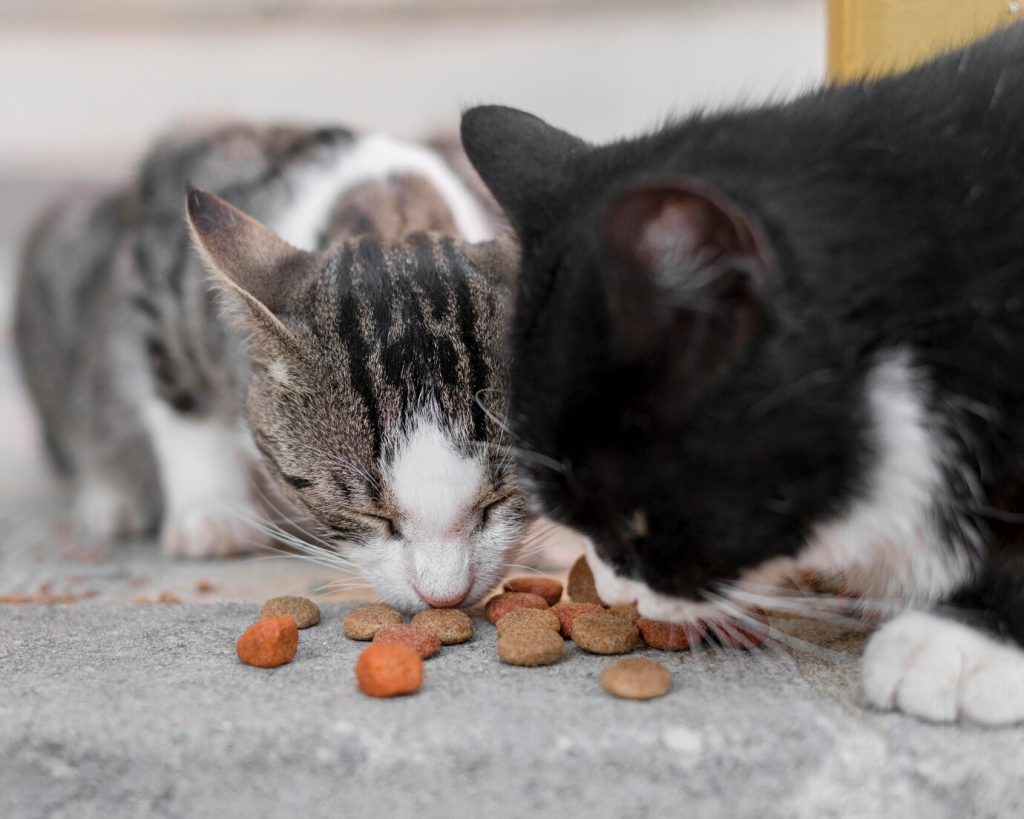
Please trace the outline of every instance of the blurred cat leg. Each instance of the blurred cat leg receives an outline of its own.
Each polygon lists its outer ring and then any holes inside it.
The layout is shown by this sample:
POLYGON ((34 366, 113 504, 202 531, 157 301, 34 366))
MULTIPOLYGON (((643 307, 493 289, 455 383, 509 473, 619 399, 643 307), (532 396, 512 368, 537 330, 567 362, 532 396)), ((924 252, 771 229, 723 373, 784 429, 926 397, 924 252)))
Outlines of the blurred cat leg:
POLYGON ((253 465, 238 424, 215 418, 197 418, 178 412, 159 399, 152 399, 143 413, 153 441, 164 498, 164 515, 160 536, 161 544, 166 554, 188 558, 218 557, 251 551, 265 544, 268 538, 258 524, 264 516, 254 498, 254 486, 251 475, 253 465))

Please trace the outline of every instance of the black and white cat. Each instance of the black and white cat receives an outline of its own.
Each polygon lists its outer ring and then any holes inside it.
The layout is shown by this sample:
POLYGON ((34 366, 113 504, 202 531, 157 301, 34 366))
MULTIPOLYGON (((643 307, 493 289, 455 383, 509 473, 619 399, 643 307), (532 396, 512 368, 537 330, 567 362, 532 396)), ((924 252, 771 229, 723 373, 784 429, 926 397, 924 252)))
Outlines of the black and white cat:
POLYGON ((681 621, 741 614, 745 604, 780 589, 802 568, 836 576, 852 594, 906 604, 867 644, 862 678, 869 703, 945 722, 959 718, 995 724, 1024 720, 1024 501, 1019 489, 1024 472, 1024 29, 1016 26, 898 77, 813 91, 789 103, 685 119, 645 136, 596 147, 512 108, 480 107, 466 112, 461 132, 467 153, 521 234, 524 258, 513 330, 512 423, 520 445, 542 455, 523 461, 522 470, 538 511, 585 532, 601 597, 610 604, 635 600, 644 616, 681 621), (951 619, 936 610, 944 602, 972 611, 951 619))
POLYGON ((65 201, 41 219, 26 247, 17 313, 18 347, 26 379, 42 420, 49 451, 70 490, 73 515, 84 537, 99 540, 142 534, 158 527, 164 549, 175 556, 204 557, 247 549, 264 538, 250 470, 261 463, 275 486, 311 523, 320 559, 357 569, 389 603, 408 609, 473 603, 498 582, 527 521, 503 436, 507 388, 506 334, 517 248, 495 235, 497 223, 460 153, 375 134, 233 123, 217 127, 174 131, 149 152, 138 175, 121 189, 65 201), (198 244, 222 292, 216 294, 192 242, 198 244), (192 191, 185 206, 187 181, 214 192, 192 191))

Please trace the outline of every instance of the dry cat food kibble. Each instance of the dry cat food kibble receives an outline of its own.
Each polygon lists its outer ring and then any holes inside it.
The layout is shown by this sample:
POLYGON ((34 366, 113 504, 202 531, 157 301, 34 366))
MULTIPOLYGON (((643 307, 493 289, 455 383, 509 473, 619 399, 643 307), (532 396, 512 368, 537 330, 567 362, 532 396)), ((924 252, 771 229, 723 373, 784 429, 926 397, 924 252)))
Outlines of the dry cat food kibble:
POLYGON ((265 668, 273 668, 290 662, 296 654, 298 643, 298 630, 294 619, 288 616, 260 621, 247 628, 236 643, 236 652, 241 661, 249 665, 265 668))
POLYGON ((412 649, 405 645, 382 643, 374 643, 363 650, 355 665, 355 673, 359 686, 364 693, 374 697, 389 697, 415 693, 421 686, 423 679, 423 663, 419 655, 412 649))
POLYGON ((489 621, 494 624, 506 614, 517 609, 528 608, 545 610, 549 608, 548 603, 541 597, 532 593, 514 592, 505 592, 492 597, 486 605, 485 612, 489 621))
POLYGON ((523 608, 510 612, 497 621, 496 626, 498 637, 514 631, 544 629, 548 629, 559 634, 562 627, 558 617, 550 610, 529 609, 523 608))
POLYGON ((456 609, 429 609, 413 615, 412 624, 426 629, 435 635, 440 641, 442 645, 449 645, 463 643, 469 641, 473 635, 473 626, 471 618, 464 612, 456 609))
POLYGON ((668 692, 671 686, 671 674, 666 668, 655 660, 639 657, 630 657, 618 661, 605 668, 600 675, 600 684, 607 691, 620 698, 642 700, 651 699, 662 696, 668 692))
POLYGON ((585 650, 591 653, 607 655, 628 653, 635 648, 639 637, 638 626, 624 619, 605 612, 596 612, 579 615, 572 624, 572 638, 575 643, 585 650))
POLYGON ((404 624, 384 626, 377 631, 373 638, 374 644, 395 644, 407 646, 416 652, 421 659, 426 659, 436 654, 440 649, 441 643, 438 637, 425 628, 416 625, 404 624))
POLYGON ((585 556, 581 555, 572 566, 569 573, 567 583, 567 590, 569 598, 575 603, 587 603, 602 604, 601 600, 597 593, 593 575, 585 556))
POLYGON ((647 644, 654 648, 669 651, 683 650, 701 642, 703 638, 705 627, 700 623, 688 623, 684 624, 659 621, 641 617, 637 623, 642 637, 647 644))
POLYGON ((601 605, 592 603, 581 603, 563 602, 557 604, 550 609, 559 618, 561 629, 561 635, 566 638, 571 638, 573 621, 582 614, 605 611, 601 605))
POLYGON ((377 631, 384 626, 402 624, 402 616, 398 611, 388 606, 380 604, 373 604, 354 609, 347 614, 343 621, 343 629, 346 636, 354 640, 366 641, 372 640, 377 631))
POLYGON ((626 619, 633 623, 637 623, 639 619, 639 614, 635 604, 626 604, 624 605, 615 605, 608 608, 607 610, 609 614, 626 619))
POLYGON ((564 650, 564 642, 557 632, 548 629, 513 631, 498 638, 497 646, 498 657, 501 662, 511 665, 533 667, 553 664, 560 659, 564 650))
POLYGON ((521 576, 510 578, 504 582, 503 590, 507 592, 521 592, 535 594, 545 599, 548 604, 553 606, 559 602, 563 593, 563 584, 556 579, 542 576, 521 576))
POLYGON ((298 629, 304 629, 320 622, 320 611, 317 605, 307 598, 298 596, 278 596, 266 601, 260 611, 260 619, 271 619, 283 616, 291 616, 296 622, 298 629))

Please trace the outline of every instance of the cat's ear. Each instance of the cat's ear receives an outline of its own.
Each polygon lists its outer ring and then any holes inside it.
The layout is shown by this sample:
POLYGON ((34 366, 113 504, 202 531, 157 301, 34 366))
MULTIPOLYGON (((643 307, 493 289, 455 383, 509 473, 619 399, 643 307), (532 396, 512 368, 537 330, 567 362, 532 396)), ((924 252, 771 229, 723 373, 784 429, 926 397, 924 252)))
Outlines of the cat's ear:
POLYGON ((659 362, 667 366, 676 382, 691 393, 736 357, 761 325, 765 276, 769 266, 767 244, 757 221, 725 196, 692 180, 682 179, 636 186, 613 197, 606 211, 600 238, 609 261, 608 302, 617 357, 625 360, 659 362))
POLYGON ((466 110, 461 120, 461 138, 466 154, 523 239, 527 240, 549 229, 560 209, 558 203, 574 160, 586 152, 588 145, 578 138, 551 126, 531 114, 504 106, 481 106, 466 110))
POLYGON ((297 279, 303 276, 314 263, 315 255, 290 246, 269 228, 216 195, 189 187, 186 199, 188 221, 197 247, 213 272, 227 285, 241 295, 256 308, 275 318, 286 310, 297 279))

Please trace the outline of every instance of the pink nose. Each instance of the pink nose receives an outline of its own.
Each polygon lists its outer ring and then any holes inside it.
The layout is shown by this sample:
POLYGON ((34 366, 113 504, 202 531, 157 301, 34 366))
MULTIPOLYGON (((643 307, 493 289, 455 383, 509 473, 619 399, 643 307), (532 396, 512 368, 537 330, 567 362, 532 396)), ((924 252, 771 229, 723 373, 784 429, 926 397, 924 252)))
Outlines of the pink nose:
POLYGON ((417 590, 423 600, 430 606, 434 608, 449 608, 458 606, 466 597, 469 590, 468 589, 450 596, 434 596, 417 590))

